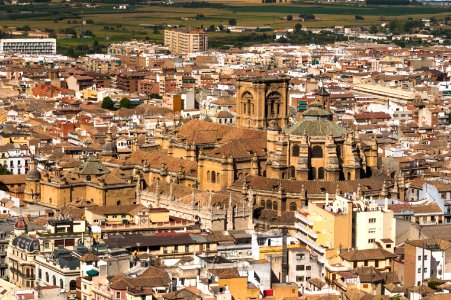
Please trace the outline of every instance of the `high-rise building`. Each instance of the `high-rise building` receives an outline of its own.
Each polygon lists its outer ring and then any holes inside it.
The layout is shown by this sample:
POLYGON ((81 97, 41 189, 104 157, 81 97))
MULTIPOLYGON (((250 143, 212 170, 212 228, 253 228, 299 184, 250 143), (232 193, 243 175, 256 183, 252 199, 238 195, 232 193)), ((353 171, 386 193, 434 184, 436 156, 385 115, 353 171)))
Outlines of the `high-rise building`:
POLYGON ((169 29, 164 31, 164 42, 165 46, 169 47, 172 52, 181 54, 185 53, 200 52, 206 51, 208 47, 208 37, 207 33, 200 29, 200 30, 197 29, 193 30, 187 27, 183 27, 185 28, 169 29))
POLYGON ((0 53, 26 54, 41 55, 49 55, 56 54, 56 39, 52 38, 24 38, 20 39, 0 39, 0 53))

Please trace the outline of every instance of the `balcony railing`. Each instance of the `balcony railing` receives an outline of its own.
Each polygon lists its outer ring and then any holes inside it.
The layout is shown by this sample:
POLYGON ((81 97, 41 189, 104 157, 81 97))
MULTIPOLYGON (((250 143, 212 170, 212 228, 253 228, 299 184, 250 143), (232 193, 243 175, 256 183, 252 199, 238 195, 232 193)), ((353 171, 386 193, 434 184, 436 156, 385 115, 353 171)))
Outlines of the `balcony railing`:
POLYGON ((295 212, 295 218, 296 218, 302 222, 303 223, 309 226, 313 226, 313 222, 310 221, 304 216, 300 213, 299 212, 295 212))
POLYGON ((296 222, 295 225, 296 228, 304 233, 308 235, 312 238, 316 240, 318 235, 301 223, 300 222, 296 222))
POLYGON ((187 226, 191 226, 195 224, 195 223, 191 221, 184 220, 182 221, 167 222, 163 222, 144 224, 109 224, 101 225, 101 228, 103 232, 122 230, 126 231, 131 230, 145 230, 152 229, 175 228, 179 228, 187 226))

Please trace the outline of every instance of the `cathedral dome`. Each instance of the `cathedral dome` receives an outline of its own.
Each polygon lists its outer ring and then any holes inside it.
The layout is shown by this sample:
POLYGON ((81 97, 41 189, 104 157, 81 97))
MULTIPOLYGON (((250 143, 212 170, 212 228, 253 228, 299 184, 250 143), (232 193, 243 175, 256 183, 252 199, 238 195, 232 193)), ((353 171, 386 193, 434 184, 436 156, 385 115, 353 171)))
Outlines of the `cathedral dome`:
POLYGON ((299 122, 294 124, 290 127, 286 128, 285 133, 291 135, 297 135, 318 136, 326 136, 341 137, 346 134, 346 130, 334 122, 329 120, 302 120, 299 122))
POLYGON ((100 160, 96 157, 94 156, 90 156, 80 167, 78 171, 78 174, 83 175, 102 175, 106 174, 110 172, 106 166, 102 164, 100 160))
POLYGON ((29 170, 26 174, 26 179, 29 180, 39 180, 41 179, 41 175, 39 171, 35 169, 33 169, 29 170))
POLYGON ((16 222, 14 226, 14 229, 19 230, 25 230, 27 229, 27 225, 23 217, 21 215, 16 222))
POLYGON ((326 136, 341 137, 346 134, 346 129, 340 126, 331 120, 332 118, 332 113, 329 111, 322 108, 322 104, 317 101, 310 103, 310 108, 303 113, 303 119, 296 123, 285 129, 285 133, 292 135, 322 136, 326 136))
POLYGON ((117 148, 116 143, 113 141, 107 141, 103 146, 102 151, 102 155, 105 156, 112 156, 116 155, 118 151, 117 148))

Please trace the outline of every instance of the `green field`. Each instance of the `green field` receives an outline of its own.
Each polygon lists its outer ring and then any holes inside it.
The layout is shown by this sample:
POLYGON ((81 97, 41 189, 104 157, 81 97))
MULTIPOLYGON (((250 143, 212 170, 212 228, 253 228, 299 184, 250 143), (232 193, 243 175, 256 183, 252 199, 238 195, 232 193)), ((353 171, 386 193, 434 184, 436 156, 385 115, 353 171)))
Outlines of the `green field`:
MULTIPOLYGON (((18 26, 28 25, 33 29, 45 30, 50 29, 57 33, 67 29, 72 29, 79 33, 81 25, 71 22, 80 22, 82 13, 85 19, 93 20, 93 24, 85 24, 83 30, 93 32, 95 38, 79 38, 58 40, 58 45, 67 47, 97 42, 104 45, 114 42, 136 39, 146 39, 157 42, 162 42, 162 27, 169 25, 189 26, 194 27, 227 24, 229 19, 235 18, 240 26, 270 26, 275 29, 293 28, 298 21, 287 21, 281 19, 289 14, 295 16, 299 14, 314 14, 318 20, 314 21, 301 22, 304 27, 333 27, 337 25, 353 26, 358 25, 368 25, 386 23, 392 20, 406 21, 408 18, 419 19, 433 16, 439 19, 451 15, 450 8, 444 8, 413 6, 369 6, 361 7, 346 5, 292 4, 275 4, 259 5, 233 2, 225 5, 219 4, 199 4, 203 6, 211 5, 214 7, 149 6, 140 5, 132 7, 128 10, 115 10, 113 4, 101 4, 95 8, 89 8, 82 4, 67 6, 59 3, 43 4, 38 4, 28 7, 22 7, 0 6, 0 26, 6 32, 18 26), (141 25, 149 24, 162 25, 158 32, 141 25), (182 21, 181 18, 192 18, 199 14, 203 14, 202 18, 196 20, 182 21), (364 16, 364 20, 355 20, 356 15, 364 16)), ((208 37, 213 45, 226 44, 239 35, 223 32, 211 32, 208 37)))

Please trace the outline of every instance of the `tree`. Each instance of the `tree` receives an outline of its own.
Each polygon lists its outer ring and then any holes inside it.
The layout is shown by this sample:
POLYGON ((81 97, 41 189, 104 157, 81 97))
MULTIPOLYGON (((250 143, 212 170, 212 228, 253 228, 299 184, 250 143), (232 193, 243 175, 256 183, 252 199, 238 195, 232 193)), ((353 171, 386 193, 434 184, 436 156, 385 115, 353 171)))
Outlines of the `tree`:
POLYGON ((359 15, 355 15, 355 20, 364 20, 364 17, 359 15))
POLYGON ((107 96, 105 98, 104 96, 101 107, 104 109, 106 109, 110 110, 114 109, 114 103, 112 99, 110 98, 112 97, 107 96))
POLYGON ((12 174, 11 172, 2 165, 0 165, 0 175, 8 175, 12 174))
POLYGON ((287 21, 292 21, 293 20, 293 16, 292 15, 288 15, 286 18, 287 21))
POLYGON ((300 23, 296 23, 294 29, 294 30, 296 33, 300 33, 302 29, 302 25, 300 23))
POLYGON ((122 108, 126 108, 128 109, 132 107, 132 104, 130 99, 128 98, 122 98, 120 101, 119 106, 122 108))
POLYGON ((237 24, 237 20, 234 18, 232 18, 228 20, 228 24, 232 26, 236 26, 237 24))
POLYGON ((378 29, 376 25, 372 24, 369 30, 369 31, 371 34, 375 34, 378 33, 378 29))
POLYGON ((305 20, 314 20, 316 19, 314 15, 312 14, 299 14, 299 18, 301 18, 305 20))

